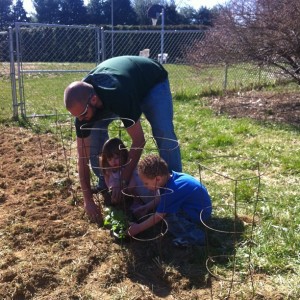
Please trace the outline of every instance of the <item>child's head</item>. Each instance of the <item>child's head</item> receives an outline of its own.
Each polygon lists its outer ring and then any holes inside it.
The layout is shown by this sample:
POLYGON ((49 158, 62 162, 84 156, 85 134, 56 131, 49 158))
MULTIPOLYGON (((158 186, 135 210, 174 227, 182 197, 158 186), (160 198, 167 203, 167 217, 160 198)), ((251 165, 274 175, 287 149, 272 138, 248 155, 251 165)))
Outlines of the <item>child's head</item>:
POLYGON ((169 177, 169 172, 167 163, 159 156, 154 154, 151 154, 144 157, 139 161, 138 166, 138 173, 145 186, 149 189, 153 190, 158 188, 156 187, 160 187, 164 186, 169 177))
POLYGON ((104 170, 105 171, 105 168, 114 167, 121 167, 127 163, 128 159, 128 151, 123 142, 118 138, 113 138, 108 140, 107 140, 104 145, 102 150, 102 154, 100 160, 100 165, 104 170))

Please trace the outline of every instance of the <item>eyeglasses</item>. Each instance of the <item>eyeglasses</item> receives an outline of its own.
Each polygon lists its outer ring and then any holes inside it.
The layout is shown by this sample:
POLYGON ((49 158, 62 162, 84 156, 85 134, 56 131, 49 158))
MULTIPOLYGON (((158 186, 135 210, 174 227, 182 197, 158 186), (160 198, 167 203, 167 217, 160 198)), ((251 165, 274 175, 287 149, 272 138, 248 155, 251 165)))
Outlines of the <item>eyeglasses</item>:
POLYGON ((90 102, 92 98, 94 95, 94 93, 92 92, 89 97, 85 108, 82 113, 79 113, 81 114, 74 116, 78 118, 79 117, 81 117, 87 114, 88 108, 90 104, 90 102))

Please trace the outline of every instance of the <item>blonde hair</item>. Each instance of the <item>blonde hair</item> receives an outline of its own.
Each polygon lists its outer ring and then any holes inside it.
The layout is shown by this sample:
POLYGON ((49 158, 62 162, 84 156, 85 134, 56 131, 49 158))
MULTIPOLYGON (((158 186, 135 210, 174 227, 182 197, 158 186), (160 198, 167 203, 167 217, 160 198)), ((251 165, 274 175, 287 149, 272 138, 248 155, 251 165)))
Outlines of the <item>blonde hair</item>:
POLYGON ((150 179, 154 179, 157 176, 167 176, 169 173, 168 166, 166 162, 158 155, 153 154, 149 154, 140 160, 138 164, 138 173, 141 174, 150 179))

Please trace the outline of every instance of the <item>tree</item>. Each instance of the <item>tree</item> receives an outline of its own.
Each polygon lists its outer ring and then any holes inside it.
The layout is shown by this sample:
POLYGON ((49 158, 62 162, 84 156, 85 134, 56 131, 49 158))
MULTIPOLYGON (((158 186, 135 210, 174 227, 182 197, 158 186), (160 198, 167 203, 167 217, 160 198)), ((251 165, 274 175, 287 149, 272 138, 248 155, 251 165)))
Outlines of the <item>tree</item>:
POLYGON ((208 26, 212 26, 213 24, 213 15, 211 11, 205 7, 200 7, 198 11, 197 10, 194 16, 194 24, 208 26))
POLYGON ((190 6, 186 6, 188 7, 182 7, 180 10, 180 14, 187 20, 188 24, 192 24, 208 26, 213 26, 214 12, 215 7, 211 10, 205 7, 201 7, 197 10, 190 6))
POLYGON ((160 4, 161 1, 159 0, 133 0, 132 3, 134 9, 137 15, 137 17, 139 24, 144 25, 150 25, 151 23, 151 18, 150 20, 147 14, 148 10, 152 5, 156 4, 160 4))
POLYGON ((59 0, 33 0, 33 2, 36 12, 36 17, 38 22, 43 23, 56 24, 60 22, 60 18, 61 14, 60 9, 60 5, 61 1, 59 0))
POLYGON ((98 25, 103 24, 110 24, 111 22, 111 4, 106 0, 92 0, 88 3, 87 7, 88 21, 89 24, 94 24, 98 25))
POLYGON ((166 4, 165 7, 164 12, 165 10, 165 24, 168 25, 175 25, 184 24, 186 20, 185 20, 184 16, 179 13, 175 4, 173 0, 173 4, 171 1, 170 4, 166 4))
POLYGON ((23 1, 21 0, 17 0, 16 4, 13 7, 13 18, 14 22, 29 22, 31 18, 27 17, 27 14, 23 6, 23 1))
POLYGON ((182 7, 179 9, 179 13, 182 15, 184 22, 184 24, 194 24, 195 22, 196 9, 191 6, 184 6, 186 7, 182 7))
POLYGON ((114 25, 136 25, 137 23, 137 16, 132 6, 131 5, 130 0, 111 0, 108 2, 114 1, 113 5, 114 25))
POLYGON ((7 30, 7 29, 11 24, 13 18, 12 15, 11 10, 12 0, 1 0, 0 3, 0 29, 3 30, 7 30))
POLYGON ((87 20, 87 11, 85 6, 83 0, 62 0, 60 4, 60 23, 70 25, 78 24, 79 25, 85 24, 87 20))
POLYGON ((262 65, 271 65, 277 67, 284 74, 293 79, 300 84, 300 1, 296 0, 233 0, 223 8, 219 17, 215 24, 215 28, 208 33, 204 42, 197 45, 197 55, 190 58, 196 61, 221 61, 229 63, 234 62, 253 62, 262 65))
POLYGON ((88 15, 90 20, 92 24, 108 24, 108 25, 112 24, 112 7, 113 9, 113 25, 133 25, 137 24, 137 16, 131 4, 130 0, 91 0, 88 6, 88 15))

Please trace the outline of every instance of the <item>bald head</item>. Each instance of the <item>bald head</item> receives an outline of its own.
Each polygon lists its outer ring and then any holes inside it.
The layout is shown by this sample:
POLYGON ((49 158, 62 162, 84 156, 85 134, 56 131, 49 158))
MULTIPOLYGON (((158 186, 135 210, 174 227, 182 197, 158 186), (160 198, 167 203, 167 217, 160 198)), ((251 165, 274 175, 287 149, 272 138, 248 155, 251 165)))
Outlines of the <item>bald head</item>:
POLYGON ((68 85, 64 92, 64 101, 65 107, 69 110, 76 105, 76 104, 81 103, 87 99, 88 99, 89 95, 94 91, 93 86, 85 82, 79 81, 74 81, 76 82, 72 82, 69 86, 68 85))

